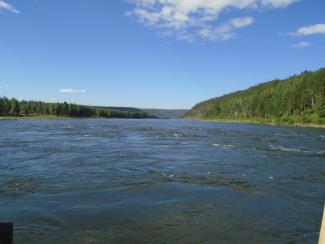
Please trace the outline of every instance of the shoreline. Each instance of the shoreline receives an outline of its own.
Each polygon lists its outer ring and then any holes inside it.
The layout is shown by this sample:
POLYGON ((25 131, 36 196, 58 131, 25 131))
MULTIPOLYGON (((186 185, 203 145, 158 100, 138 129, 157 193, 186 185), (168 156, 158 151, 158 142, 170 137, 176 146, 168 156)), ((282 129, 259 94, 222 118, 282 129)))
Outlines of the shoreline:
POLYGON ((46 119, 60 119, 64 120, 75 119, 156 119, 154 118, 127 118, 109 117, 78 117, 60 116, 48 116, 44 115, 46 116, 0 116, 0 121, 3 120, 21 120, 46 119))
MULTIPOLYGON (((319 124, 311 124, 295 123, 291 124, 287 123, 280 123, 264 121, 242 120, 236 120, 214 119, 206 119, 188 118, 184 118, 184 120, 193 120, 209 122, 214 122, 235 123, 256 124, 264 125, 283 126, 295 127, 306 128, 312 128, 325 129, 325 125, 319 124)), ((60 119, 64 120, 75 119, 121 119, 119 118, 115 118, 93 117, 77 117, 55 116, 0 116, 0 121, 3 120, 31 120, 36 119, 34 120, 41 119, 60 119)), ((129 118, 125 118, 123 119, 127 119, 129 118)))
POLYGON ((72 119, 75 117, 53 116, 0 116, 0 120, 21 120, 38 119, 72 119))
POLYGON ((325 125, 319 124, 311 124, 295 123, 291 124, 287 123, 280 123, 263 121, 259 121, 243 120, 231 120, 213 119, 197 119, 201 121, 216 122, 237 123, 254 124, 266 125, 279 126, 281 126, 297 127, 304 128, 314 128, 325 129, 325 125))

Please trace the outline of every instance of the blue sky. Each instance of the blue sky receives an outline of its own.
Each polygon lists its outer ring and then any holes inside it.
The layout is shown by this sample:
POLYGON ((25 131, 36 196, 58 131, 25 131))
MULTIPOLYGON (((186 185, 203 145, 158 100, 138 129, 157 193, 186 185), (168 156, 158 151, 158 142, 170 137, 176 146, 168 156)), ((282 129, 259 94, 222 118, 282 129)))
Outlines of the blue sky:
POLYGON ((65 101, 91 105, 120 106, 130 106, 144 108, 189 108, 201 101, 276 78, 285 78, 290 75, 307 70, 314 70, 325 66, 325 0, 319 0, 109 0, 79 0, 75 1, 59 0, 0 0, 0 96, 49 101, 65 101))

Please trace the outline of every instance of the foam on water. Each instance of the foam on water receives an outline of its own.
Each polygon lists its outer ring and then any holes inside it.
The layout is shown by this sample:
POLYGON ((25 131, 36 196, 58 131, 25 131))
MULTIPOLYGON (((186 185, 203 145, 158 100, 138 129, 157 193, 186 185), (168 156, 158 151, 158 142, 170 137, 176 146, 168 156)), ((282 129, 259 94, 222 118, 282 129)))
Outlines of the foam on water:
POLYGON ((303 152, 302 150, 294 148, 287 148, 282 146, 276 145, 270 145, 270 148, 274 150, 278 150, 288 152, 303 152))

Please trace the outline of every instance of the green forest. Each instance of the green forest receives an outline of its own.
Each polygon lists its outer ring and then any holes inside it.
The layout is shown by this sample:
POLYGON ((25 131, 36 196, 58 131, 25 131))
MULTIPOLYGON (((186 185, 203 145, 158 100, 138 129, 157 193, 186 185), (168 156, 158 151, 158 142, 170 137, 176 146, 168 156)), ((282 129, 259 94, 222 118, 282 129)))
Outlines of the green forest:
POLYGON ((97 107, 81 105, 74 104, 70 104, 66 102, 60 103, 48 103, 37 101, 19 101, 14 98, 9 99, 6 97, 0 97, 0 116, 7 117, 34 116, 32 117, 43 116, 68 117, 91 117, 114 118, 150 118, 150 116, 145 112, 139 109, 123 108, 113 108, 97 107))
POLYGON ((205 101, 194 106, 184 117, 189 118, 213 120, 230 120, 237 121, 260 122, 280 123, 293 124, 297 123, 306 124, 325 124, 325 67, 317 71, 311 72, 305 71, 299 75, 295 75, 283 80, 275 80, 257 85, 246 90, 235 92, 205 101))

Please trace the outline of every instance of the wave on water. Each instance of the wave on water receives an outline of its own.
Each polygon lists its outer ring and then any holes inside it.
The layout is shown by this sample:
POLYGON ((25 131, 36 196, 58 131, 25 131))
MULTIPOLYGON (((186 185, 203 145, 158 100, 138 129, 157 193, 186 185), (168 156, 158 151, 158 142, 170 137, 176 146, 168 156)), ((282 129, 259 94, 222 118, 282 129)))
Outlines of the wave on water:
POLYGON ((183 134, 178 133, 174 133, 173 135, 176 139, 177 138, 183 137, 183 134))
POLYGON ((278 150, 288 152, 303 152, 302 150, 294 148, 288 148, 278 145, 272 145, 271 143, 270 148, 273 150, 278 150))
POLYGON ((220 147, 229 149, 230 148, 234 148, 235 146, 234 145, 221 143, 212 142, 211 145, 215 147, 220 147))
POLYGON ((66 125, 62 128, 67 129, 71 129, 76 128, 72 125, 66 125))

